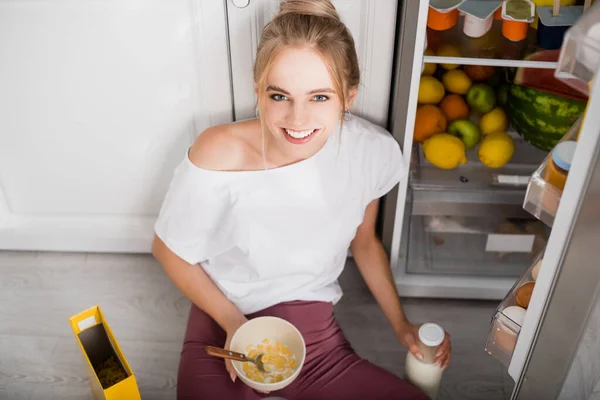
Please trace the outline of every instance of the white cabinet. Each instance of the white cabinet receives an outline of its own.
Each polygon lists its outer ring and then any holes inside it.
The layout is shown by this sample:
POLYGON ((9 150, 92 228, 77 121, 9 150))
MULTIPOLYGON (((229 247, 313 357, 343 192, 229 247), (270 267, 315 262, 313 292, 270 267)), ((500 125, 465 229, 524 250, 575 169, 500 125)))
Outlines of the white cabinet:
MULTIPOLYGON (((279 0, 149 0, 145 1, 131 0, 83 2, 76 0, 0 1, 0 249, 139 252, 149 251, 155 219, 174 169, 198 134, 209 126, 255 116, 255 103, 252 76, 253 60, 262 27, 279 8, 279 0)), ((336 0, 334 4, 355 37, 362 75, 360 90, 353 112, 381 125, 386 125, 389 106, 397 0, 336 0)))
MULTIPOLYGON (((396 0, 377 1, 373 0, 334 0, 333 2, 343 22, 348 26, 355 40, 361 71, 361 82, 358 95, 352 112, 382 126, 387 125, 391 84, 397 4, 396 0)), ((256 103, 252 71, 254 59, 260 38, 261 31, 264 26, 279 9, 280 0, 250 0, 245 8, 234 6, 237 1, 229 0, 227 10, 229 25, 231 59, 235 117, 237 120, 255 117, 256 103)))
POLYGON ((213 124, 231 121, 232 113, 227 51, 225 3, 217 1, 193 0, 132 0, 83 2, 78 0, 46 1, 0 1, 0 249, 99 251, 149 251, 153 223, 174 168, 198 133, 213 124))

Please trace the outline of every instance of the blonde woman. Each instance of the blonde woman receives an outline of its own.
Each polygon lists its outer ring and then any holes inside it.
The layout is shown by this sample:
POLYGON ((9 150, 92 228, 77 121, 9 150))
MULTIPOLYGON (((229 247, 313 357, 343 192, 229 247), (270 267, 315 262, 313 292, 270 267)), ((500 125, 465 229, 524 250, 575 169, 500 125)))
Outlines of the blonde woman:
MULTIPOLYGON (((176 170, 157 221, 153 253, 174 283, 192 302, 178 374, 178 399, 250 400, 265 397, 237 380, 231 363, 205 354, 206 345, 227 347, 235 330, 250 318, 269 315, 284 318, 299 328, 307 344, 307 358, 299 378, 276 395, 292 400, 364 400, 423 399, 427 396, 391 373, 357 356, 344 336, 333 315, 333 305, 343 296, 337 280, 343 269, 349 245, 365 281, 387 317, 400 342, 418 356, 416 341, 418 326, 410 323, 403 312, 385 252, 375 232, 379 199, 407 175, 398 143, 384 130, 356 116, 345 116, 356 96, 360 76, 353 38, 329 0, 290 0, 282 3, 280 12, 263 30, 254 68, 255 89, 258 100, 259 118, 207 129, 195 141, 176 170)), ((436 359, 443 367, 450 361, 450 343, 447 336, 436 359)))

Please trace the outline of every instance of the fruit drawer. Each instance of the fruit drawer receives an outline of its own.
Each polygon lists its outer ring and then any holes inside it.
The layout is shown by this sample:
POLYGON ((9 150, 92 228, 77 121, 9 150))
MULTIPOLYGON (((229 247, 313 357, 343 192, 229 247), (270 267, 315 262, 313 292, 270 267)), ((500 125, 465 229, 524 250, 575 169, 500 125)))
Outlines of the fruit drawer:
MULTIPOLYGON (((530 178, 523 205, 524 209, 551 228, 552 227, 560 202, 563 191, 548 183, 544 178, 550 157, 548 155, 530 178)), ((579 131, 583 117, 582 115, 573 125, 560 141, 575 140, 579 131)))
POLYGON ((440 215, 428 216, 419 216, 413 215, 410 221, 407 249, 406 268, 407 273, 455 276, 474 276, 519 277, 532 262, 536 254, 545 247, 550 231, 541 222, 530 219, 502 218, 492 216, 482 217, 469 217, 440 215))
POLYGON ((523 322, 524 321, 531 296, 535 287, 535 283, 542 262, 543 252, 540 252, 537 256, 534 261, 511 289, 505 298, 498 307, 493 315, 485 348, 487 353, 501 362, 507 367, 510 363, 523 322))

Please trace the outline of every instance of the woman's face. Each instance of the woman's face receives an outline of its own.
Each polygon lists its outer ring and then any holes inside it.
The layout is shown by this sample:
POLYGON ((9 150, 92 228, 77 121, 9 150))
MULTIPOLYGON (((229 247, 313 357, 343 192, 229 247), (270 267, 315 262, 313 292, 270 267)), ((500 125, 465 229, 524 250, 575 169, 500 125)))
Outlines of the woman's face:
MULTIPOLYGON (((335 94, 334 85, 327 68, 321 57, 307 47, 297 48, 290 47, 282 51, 275 59, 268 73, 265 88, 266 88, 265 115, 261 115, 270 135, 267 139, 268 145, 267 154, 271 160, 274 156, 280 156, 284 159, 293 162, 311 157, 321 149, 328 137, 337 127, 341 109, 341 99, 335 94), (279 154, 273 154, 274 149, 279 154)), ((354 95, 347 102, 347 106, 351 106, 354 95)))

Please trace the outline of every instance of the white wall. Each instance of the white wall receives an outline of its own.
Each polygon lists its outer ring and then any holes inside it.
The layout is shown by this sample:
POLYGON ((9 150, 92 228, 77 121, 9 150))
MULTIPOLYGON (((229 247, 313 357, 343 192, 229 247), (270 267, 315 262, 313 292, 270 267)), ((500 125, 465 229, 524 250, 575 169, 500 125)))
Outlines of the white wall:
POLYGON ((149 251, 152 225, 173 170, 194 138, 207 126, 228 121, 232 118, 224 3, 220 1, 190 0, 116 0, 112 1, 48 0, 2 0, 0 4, 0 249, 115 251, 149 251))

